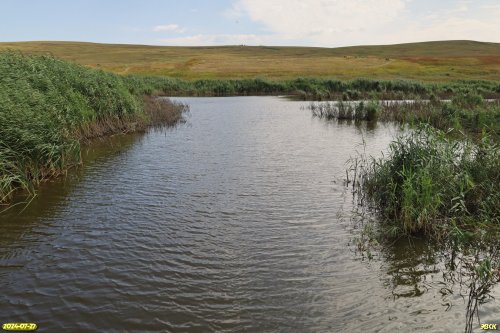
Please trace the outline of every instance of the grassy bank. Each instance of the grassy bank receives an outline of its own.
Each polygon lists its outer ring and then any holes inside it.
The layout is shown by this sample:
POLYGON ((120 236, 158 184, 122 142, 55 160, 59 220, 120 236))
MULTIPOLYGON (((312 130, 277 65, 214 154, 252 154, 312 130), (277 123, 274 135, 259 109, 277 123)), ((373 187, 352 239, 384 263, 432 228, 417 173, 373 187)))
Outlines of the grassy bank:
POLYGON ((368 77, 379 80, 416 80, 430 82, 465 80, 500 80, 500 44, 469 41, 443 41, 375 46, 362 46, 335 48, 262 46, 177 47, 162 46, 103 44, 75 42, 40 41, 30 42, 0 43, 0 49, 12 48, 26 53, 49 54, 91 67, 103 69, 120 74, 132 74, 175 77, 187 80, 212 79, 252 79, 258 77, 273 81, 290 80, 298 77, 327 78, 334 77, 345 81, 361 77, 368 77))
POLYGON ((144 91, 155 92, 167 95, 186 96, 224 96, 247 95, 292 95, 299 99, 308 100, 334 100, 338 99, 347 100, 372 99, 403 99, 430 98, 434 96, 441 98, 449 98, 456 95, 471 93, 480 95, 484 98, 500 98, 500 83, 492 81, 463 81, 432 83, 426 83, 417 81, 399 80, 378 80, 361 78, 344 81, 336 79, 306 78, 299 78, 288 80, 274 81, 260 78, 252 79, 228 80, 202 80, 188 81, 165 77, 153 77, 133 75, 129 75, 124 77, 130 86, 139 88, 144 91))
POLYGON ((0 53, 0 202, 8 202, 16 189, 23 189, 33 194, 35 186, 43 180, 62 174, 70 167, 80 163, 80 147, 83 142, 95 137, 123 132, 143 130, 155 121, 173 123, 181 117, 182 107, 144 97, 145 90, 141 87, 135 87, 128 81, 117 75, 85 67, 51 57, 43 56, 27 56, 15 52, 0 53))

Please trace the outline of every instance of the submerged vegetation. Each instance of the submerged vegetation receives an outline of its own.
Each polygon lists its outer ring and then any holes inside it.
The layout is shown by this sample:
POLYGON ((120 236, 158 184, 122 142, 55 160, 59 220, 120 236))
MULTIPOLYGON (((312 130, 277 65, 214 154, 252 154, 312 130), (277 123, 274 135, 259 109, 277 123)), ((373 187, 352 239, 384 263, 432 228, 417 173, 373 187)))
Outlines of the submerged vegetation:
POLYGON ((27 56, 17 53, 0 53, 0 203, 8 201, 16 189, 21 188, 33 194, 35 185, 46 179, 63 173, 70 167, 80 163, 80 147, 83 142, 96 137, 117 133, 142 130, 156 122, 172 124, 180 119, 183 107, 166 101, 153 101, 149 96, 143 96, 148 92, 142 86, 138 87, 114 74, 88 68, 47 56, 27 56))

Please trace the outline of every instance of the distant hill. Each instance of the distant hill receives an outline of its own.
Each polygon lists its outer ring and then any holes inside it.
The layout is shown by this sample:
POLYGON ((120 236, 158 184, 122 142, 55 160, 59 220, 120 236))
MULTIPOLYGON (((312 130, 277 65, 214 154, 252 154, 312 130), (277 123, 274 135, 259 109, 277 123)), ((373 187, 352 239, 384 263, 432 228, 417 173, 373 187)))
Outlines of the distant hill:
POLYGON ((99 68, 122 74, 164 75, 188 79, 213 78, 247 78, 260 77, 274 79, 281 79, 299 77, 332 77, 342 79, 361 77, 388 79, 415 79, 427 81, 474 79, 500 80, 500 44, 470 41, 442 41, 374 46, 358 46, 335 48, 252 46, 179 47, 118 44, 103 44, 79 42, 38 41, 36 42, 24 42, 0 43, 0 49, 14 49, 29 53, 45 54, 49 53, 61 58, 77 62, 87 66, 99 68))

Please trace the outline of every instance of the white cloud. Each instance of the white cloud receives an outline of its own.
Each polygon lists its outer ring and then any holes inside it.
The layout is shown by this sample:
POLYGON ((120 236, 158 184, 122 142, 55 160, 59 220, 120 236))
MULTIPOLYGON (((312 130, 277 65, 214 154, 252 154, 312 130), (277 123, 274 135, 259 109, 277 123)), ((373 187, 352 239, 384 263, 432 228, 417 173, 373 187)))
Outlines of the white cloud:
POLYGON ((397 34, 388 34, 385 38, 385 42, 390 43, 437 40, 472 40, 492 42, 500 42, 498 31, 500 31, 500 21, 496 20, 485 20, 463 17, 451 17, 444 19, 436 19, 430 25, 420 24, 401 29, 397 34))
POLYGON ((456 10, 459 12, 467 12, 469 10, 468 5, 467 3, 461 3, 457 8, 456 10))
POLYGON ((440 3, 427 0, 417 3, 413 0, 239 0, 223 13, 227 17, 236 19, 244 15, 263 26, 263 35, 199 35, 190 37, 193 45, 197 39, 205 45, 224 44, 241 44, 308 45, 329 47, 366 44, 386 44, 434 40, 467 39, 485 41, 500 42, 500 21, 497 14, 500 14, 500 5, 477 5, 469 0, 460 0, 444 8, 440 3))
POLYGON ((238 19, 244 15, 244 10, 240 3, 236 2, 238 3, 234 3, 230 8, 226 9, 223 13, 224 16, 230 19, 234 19, 234 20, 238 19))
POLYGON ((458 13, 463 13, 469 11, 469 4, 472 2, 469 0, 463 0, 458 2, 456 6, 453 10, 454 11, 458 13))
MULTIPOLYGON (((179 45, 305 45, 329 47, 370 44, 386 44, 438 40, 466 39, 495 42, 500 42, 500 19, 500 6, 492 2, 479 4, 468 0, 458 0, 445 6, 432 0, 421 0, 417 3, 413 0, 236 0, 233 4, 222 13, 227 19, 236 20, 246 17, 261 25, 260 31, 240 34, 228 32, 212 32, 160 39, 156 40, 162 44, 179 45)), ((183 33, 187 30, 176 24, 154 26, 153 31, 183 33)))
POLYGON ((158 25, 153 28, 153 31, 156 32, 166 32, 164 31, 170 32, 183 33, 187 30, 184 28, 183 28, 176 24, 168 24, 166 25, 158 25))
POLYGON ((480 7, 483 9, 487 9, 500 10, 500 4, 496 5, 484 5, 480 7))
POLYGON ((267 36, 251 34, 199 34, 190 36, 161 39, 158 41, 162 44, 181 46, 196 46, 219 45, 261 45, 266 44, 272 41, 272 36, 267 36))
POLYGON ((362 32, 368 32, 384 26, 398 18, 404 10, 406 4, 404 0, 273 0, 241 0, 240 4, 247 12, 252 20, 260 22, 272 32, 283 35, 287 39, 307 39, 317 44, 326 45, 336 44, 337 41, 346 41, 346 34, 356 34, 362 32))
POLYGON ((434 40, 471 40, 491 42, 500 42, 500 20, 497 19, 500 14, 500 6, 493 5, 473 6, 469 6, 471 1, 460 1, 457 6, 448 10, 444 9, 426 17, 422 20, 408 19, 406 24, 394 32, 382 36, 383 43, 393 43, 412 42, 434 40))

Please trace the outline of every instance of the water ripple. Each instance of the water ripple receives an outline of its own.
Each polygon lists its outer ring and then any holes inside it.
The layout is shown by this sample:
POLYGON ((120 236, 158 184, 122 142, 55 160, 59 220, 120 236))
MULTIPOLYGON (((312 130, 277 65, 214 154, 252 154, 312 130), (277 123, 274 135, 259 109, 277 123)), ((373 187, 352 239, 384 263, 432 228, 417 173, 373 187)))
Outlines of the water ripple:
MULTIPOLYGON (((346 159, 359 147, 365 137, 368 151, 375 154, 386 148, 395 130, 391 125, 368 130, 351 125, 331 124, 312 118, 303 103, 265 97, 181 99, 191 105, 190 125, 160 132, 153 131, 143 136, 114 137, 113 145, 97 144, 87 150, 87 164, 67 179, 42 186, 39 197, 21 214, 10 213, 0 217, 0 321, 32 321, 38 323, 41 332, 75 331, 82 332, 319 332, 419 330, 462 330, 463 306, 453 306, 449 311, 433 298, 440 289, 438 275, 442 267, 431 268, 423 258, 412 256, 406 261, 391 257, 368 264, 355 255, 351 246, 352 226, 338 217, 338 210, 349 208, 342 185, 333 180, 343 178, 346 159), (415 280, 416 276, 426 278, 425 283, 415 280), (395 260, 401 260, 396 268, 390 265, 395 260)), ((495 316, 491 308, 485 315, 495 316)))

